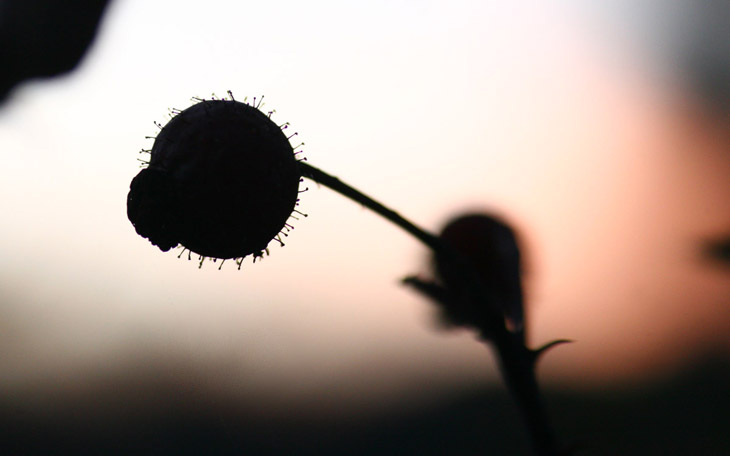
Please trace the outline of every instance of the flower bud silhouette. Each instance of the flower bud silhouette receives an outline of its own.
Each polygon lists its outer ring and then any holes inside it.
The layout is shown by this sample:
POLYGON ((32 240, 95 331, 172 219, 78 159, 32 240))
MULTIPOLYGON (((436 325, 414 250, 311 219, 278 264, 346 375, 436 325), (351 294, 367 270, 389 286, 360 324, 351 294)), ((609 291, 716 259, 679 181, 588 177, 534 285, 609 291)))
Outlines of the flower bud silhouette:
POLYGON ((468 284, 463 276, 463 271, 438 252, 434 256, 434 263, 437 274, 452 296, 444 310, 447 316, 456 323, 473 324, 486 318, 483 314, 495 311, 506 318, 513 329, 521 329, 523 324, 523 295, 521 275, 520 254, 515 234, 509 226, 494 216, 479 213, 463 215, 449 222, 442 231, 439 237, 444 244, 462 256, 476 273, 477 277, 490 292, 492 309, 487 310, 479 308, 483 303, 474 302, 468 291, 468 284))
POLYGON ((457 217, 449 222, 436 239, 433 258, 436 280, 410 276, 403 279, 404 283, 435 302, 439 306, 444 321, 450 324, 467 327, 476 330, 480 339, 495 349, 499 365, 507 385, 519 407, 529 431, 535 455, 558 455, 558 446, 548 420, 535 375, 535 365, 541 355, 551 348, 570 341, 563 339, 554 340, 535 350, 526 347, 526 329, 523 322, 523 300, 520 253, 515 233, 506 223, 489 214, 473 213, 457 217))
POLYGON ((201 256, 221 259, 242 258, 250 255, 261 256, 270 241, 278 238, 296 204, 301 176, 292 147, 280 127, 256 107, 233 100, 203 100, 176 115, 160 131, 150 152, 149 166, 141 171, 132 181, 127 200, 127 215, 139 234, 165 252, 179 244, 201 256))

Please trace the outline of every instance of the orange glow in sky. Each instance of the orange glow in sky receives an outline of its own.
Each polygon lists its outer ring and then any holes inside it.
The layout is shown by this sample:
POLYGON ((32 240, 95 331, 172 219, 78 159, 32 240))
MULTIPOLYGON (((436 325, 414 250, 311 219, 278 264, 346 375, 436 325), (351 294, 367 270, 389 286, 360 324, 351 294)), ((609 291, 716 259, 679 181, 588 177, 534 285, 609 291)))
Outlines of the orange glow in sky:
POLYGON ((642 379, 672 371, 709 352, 728 353, 730 275, 701 261, 702 241, 730 230, 728 133, 694 95, 650 65, 639 51, 614 46, 577 14, 558 8, 505 6, 498 2, 286 2, 249 4, 209 1, 205 21, 191 2, 120 1, 113 3, 96 43, 79 70, 65 78, 23 85, 0 111, 0 142, 3 153, 0 241, 0 389, 19 390, 60 378, 70 386, 91 372, 136 364, 165 369, 177 362, 205 372, 209 382, 237 394, 306 401, 351 391, 350 400, 367 405, 375 397, 397 397, 488 381, 497 375, 486 351, 468 334, 435 331, 431 306, 398 284, 402 276, 428 272, 426 249, 376 215, 310 182, 301 202, 309 217, 299 222, 287 242, 259 264, 217 269, 163 254, 136 235, 125 214, 129 181, 138 171, 136 156, 169 107, 186 108, 190 97, 233 91, 238 98, 263 94, 276 120, 291 122, 311 163, 359 188, 430 230, 438 230, 450 216, 475 208, 495 211, 513 222, 525 240, 529 325, 534 346, 561 337, 577 341, 548 354, 541 372, 547 380, 576 386, 642 379))

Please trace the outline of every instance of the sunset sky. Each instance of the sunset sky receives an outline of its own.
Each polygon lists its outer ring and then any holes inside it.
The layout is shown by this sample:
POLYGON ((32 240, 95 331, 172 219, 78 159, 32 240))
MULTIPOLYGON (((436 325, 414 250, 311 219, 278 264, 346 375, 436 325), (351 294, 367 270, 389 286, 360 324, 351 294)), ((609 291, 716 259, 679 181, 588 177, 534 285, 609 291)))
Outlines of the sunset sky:
POLYGON ((60 391, 82 388, 103 373, 120 371, 191 375, 224 392, 284 404, 330 401, 333 407, 369 407, 398 398, 408 399, 496 380, 491 354, 467 332, 446 332, 436 327, 432 306, 398 283, 406 274, 429 274, 427 249, 388 222, 327 189, 307 181, 300 208, 310 216, 297 222, 283 249, 272 244, 270 257, 240 269, 197 264, 160 251, 137 235, 126 217, 126 193, 139 167, 137 150, 150 147, 157 121, 165 123, 170 108, 187 108, 193 96, 225 95, 230 89, 237 99, 265 95, 263 110, 275 110, 274 120, 291 123, 310 163, 352 184, 427 229, 437 231, 450 217, 472 209, 494 211, 513 223, 524 241, 530 337, 533 346, 561 337, 576 341, 547 355, 540 370, 545 381, 587 389, 607 383, 635 383, 674 372, 711 352, 730 355, 730 271, 702 258, 703 241, 730 232, 730 135, 725 117, 696 92, 682 64, 684 32, 679 14, 667 8, 660 17, 616 4, 600 10, 578 1, 557 2, 435 1, 208 2, 115 0, 106 14, 98 38, 78 70, 65 77, 21 85, 0 110, 0 211, 0 391, 31 392, 51 384, 60 391))

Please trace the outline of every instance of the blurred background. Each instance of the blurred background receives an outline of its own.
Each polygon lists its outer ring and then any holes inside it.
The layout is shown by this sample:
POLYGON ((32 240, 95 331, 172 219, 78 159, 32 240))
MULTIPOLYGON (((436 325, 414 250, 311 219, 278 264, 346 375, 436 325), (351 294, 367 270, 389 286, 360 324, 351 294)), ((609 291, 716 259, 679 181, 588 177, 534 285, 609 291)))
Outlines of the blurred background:
MULTIPOLYGON (((360 206, 310 182, 299 207, 310 216, 295 223, 295 230, 260 263, 222 267, 162 253, 136 234, 126 217, 126 193, 140 166, 137 159, 172 108, 185 109, 193 96, 261 97, 277 123, 290 122, 310 162, 362 190, 429 230, 438 231, 450 217, 473 210, 493 211, 512 223, 523 240, 529 338, 533 347, 559 337, 576 341, 544 356, 539 372, 561 440, 578 444, 588 454, 728 454, 730 336, 730 265, 706 253, 709 245, 730 238, 730 6, 724 1, 562 2, 433 1, 275 2, 111 0, 103 13, 96 36, 75 70, 51 79, 31 79, 14 87, 0 107, 0 425, 5 454, 90 453, 281 454, 527 454, 520 421, 503 387, 491 353, 468 332, 439 330, 432 305, 398 283, 406 274, 430 274, 428 251, 416 241, 360 206)), ((4 47, 18 40, 7 33, 8 8, 0 8, 4 47)), ((83 16, 89 2, 67 5, 71 17, 83 16)), ((37 33, 51 33, 54 27, 42 22, 37 33)))

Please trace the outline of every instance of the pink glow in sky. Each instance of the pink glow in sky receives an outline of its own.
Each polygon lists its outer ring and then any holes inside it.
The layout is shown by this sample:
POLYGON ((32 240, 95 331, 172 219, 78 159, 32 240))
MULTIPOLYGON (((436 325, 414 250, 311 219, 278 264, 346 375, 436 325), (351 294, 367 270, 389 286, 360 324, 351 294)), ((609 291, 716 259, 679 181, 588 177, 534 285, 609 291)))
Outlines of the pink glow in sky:
POLYGON ((373 399, 423 394, 440 388, 463 387, 495 378, 494 364, 469 334, 434 331, 430 306, 397 283, 404 275, 428 272, 422 246, 375 215, 312 183, 301 204, 311 216, 297 224, 286 245, 259 264, 216 271, 161 253, 135 234, 124 213, 129 182, 138 170, 136 155, 169 107, 187 107, 190 96, 231 90, 240 97, 265 93, 268 107, 300 133, 309 161, 379 199, 428 229, 437 230, 450 216, 476 208, 493 210, 513 221, 525 239, 531 339, 535 345, 560 337, 576 340, 546 357, 542 372, 549 381, 576 385, 635 380, 664 374, 709 351, 728 352, 730 275, 701 261, 701 240, 730 230, 728 134, 701 102, 630 47, 617 47, 569 9, 505 6, 498 2, 319 2, 255 5, 210 1, 204 15, 190 2, 114 2, 98 40, 83 66, 69 77, 22 87, 0 113, 0 142, 3 152, 0 207, 4 214, 0 232, 0 389, 22 390, 60 378, 70 388, 94 373, 136 363, 167 370, 177 361, 204 371, 208 382, 236 394, 304 401, 335 397, 372 405, 373 399))

